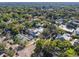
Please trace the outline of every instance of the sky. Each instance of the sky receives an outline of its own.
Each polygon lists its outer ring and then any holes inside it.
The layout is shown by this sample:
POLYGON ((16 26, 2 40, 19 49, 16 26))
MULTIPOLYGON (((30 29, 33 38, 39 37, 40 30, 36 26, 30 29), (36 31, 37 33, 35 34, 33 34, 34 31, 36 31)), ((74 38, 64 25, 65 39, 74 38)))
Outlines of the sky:
POLYGON ((0 0, 0 2, 79 2, 79 0, 0 0))

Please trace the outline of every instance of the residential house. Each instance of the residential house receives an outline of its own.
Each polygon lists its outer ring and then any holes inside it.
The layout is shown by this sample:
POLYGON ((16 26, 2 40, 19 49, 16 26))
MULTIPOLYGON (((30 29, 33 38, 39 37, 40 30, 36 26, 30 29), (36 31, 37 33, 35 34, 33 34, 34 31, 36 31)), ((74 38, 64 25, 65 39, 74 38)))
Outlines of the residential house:
POLYGON ((64 20, 65 19, 57 19, 56 22, 58 24, 62 24, 64 20))
POLYGON ((74 31, 73 35, 79 35, 79 28, 78 28, 75 30, 74 31))
POLYGON ((68 40, 72 39, 71 35, 67 33, 63 34, 62 36, 64 39, 70 41, 68 40))
POLYGON ((41 27, 40 27, 38 28, 29 29, 29 34, 33 36, 33 37, 37 36, 41 35, 39 34, 43 32, 43 28, 41 27))
POLYGON ((4 42, 2 41, 6 40, 6 37, 4 36, 2 37, 0 37, 0 42, 4 42))
POLYGON ((58 34, 56 38, 57 39, 66 40, 70 41, 68 40, 72 39, 71 35, 67 33, 63 34, 64 35, 58 34))
POLYGON ((72 22, 77 25, 79 25, 79 20, 73 20, 72 22))
POLYGON ((59 28, 65 31, 72 33, 74 30, 74 29, 67 28, 66 25, 60 25, 59 28))
POLYGON ((75 46, 79 45, 79 39, 73 39, 75 40, 71 41, 71 44, 75 46))
POLYGON ((15 35, 18 36, 16 37, 23 41, 30 40, 34 39, 33 38, 32 36, 28 35, 20 34, 15 35))
POLYGON ((76 29, 79 25, 79 20, 71 20, 66 24, 67 26, 67 28, 71 28, 76 29))
POLYGON ((1 55, 0 53, 0 57, 8 57, 6 53, 2 53, 1 55))
POLYGON ((71 21, 72 22, 67 23, 66 26, 67 28, 72 29, 76 29, 77 28, 77 24, 76 24, 71 21))
POLYGON ((56 39, 59 39, 64 40, 64 39, 61 34, 58 34, 56 37, 56 39))
POLYGON ((62 25, 60 24, 65 24, 67 20, 68 19, 59 18, 61 19, 57 19, 56 22, 57 24, 62 25))

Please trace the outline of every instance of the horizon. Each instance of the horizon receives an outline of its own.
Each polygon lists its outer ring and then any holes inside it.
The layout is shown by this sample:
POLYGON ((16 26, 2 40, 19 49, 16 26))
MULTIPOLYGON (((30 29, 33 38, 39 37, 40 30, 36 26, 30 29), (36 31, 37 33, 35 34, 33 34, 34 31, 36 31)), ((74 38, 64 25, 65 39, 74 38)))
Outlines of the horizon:
POLYGON ((39 6, 37 7, 42 6, 50 6, 48 5, 56 7, 59 6, 57 7, 62 6, 79 6, 79 2, 0 2, 0 6, 39 6))

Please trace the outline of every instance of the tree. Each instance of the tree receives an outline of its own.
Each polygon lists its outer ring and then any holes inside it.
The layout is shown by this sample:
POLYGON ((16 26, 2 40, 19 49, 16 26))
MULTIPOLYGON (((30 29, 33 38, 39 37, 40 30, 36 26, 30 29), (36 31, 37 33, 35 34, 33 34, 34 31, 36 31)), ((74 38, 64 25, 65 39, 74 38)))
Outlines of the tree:
POLYGON ((22 24, 20 24, 16 21, 11 22, 13 23, 8 24, 7 28, 8 26, 8 30, 9 29, 13 30, 11 31, 17 34, 20 33, 21 30, 24 29, 24 25, 22 24))
POLYGON ((0 51, 4 51, 6 46, 4 43, 0 43, 0 51))
POLYGON ((75 49, 75 50, 78 56, 79 56, 79 45, 73 48, 75 49))
POLYGON ((41 35, 42 35, 42 38, 46 39, 50 38, 49 34, 50 36, 50 30, 46 28, 45 28, 41 35))
POLYGON ((74 49, 70 48, 68 49, 64 52, 65 56, 70 57, 77 56, 77 55, 74 49))
POLYGON ((65 40, 63 41, 59 39, 51 41, 51 39, 45 40, 46 39, 41 39, 37 41, 36 44, 35 52, 36 56, 46 56, 44 57, 51 56, 49 57, 56 56, 67 56, 63 53, 66 51, 68 50, 66 49, 72 48, 72 46, 70 42, 65 40), (41 54, 42 54, 43 55, 41 55, 41 54))
POLYGON ((14 40, 14 44, 18 44, 24 47, 26 47, 26 45, 28 41, 27 40, 23 40, 19 39, 16 35, 13 39, 14 40))
POLYGON ((14 40, 14 44, 20 44, 21 41, 19 40, 21 39, 15 38, 14 40))
POLYGON ((6 23, 2 21, 0 23, 0 28, 3 29, 6 27, 6 23))

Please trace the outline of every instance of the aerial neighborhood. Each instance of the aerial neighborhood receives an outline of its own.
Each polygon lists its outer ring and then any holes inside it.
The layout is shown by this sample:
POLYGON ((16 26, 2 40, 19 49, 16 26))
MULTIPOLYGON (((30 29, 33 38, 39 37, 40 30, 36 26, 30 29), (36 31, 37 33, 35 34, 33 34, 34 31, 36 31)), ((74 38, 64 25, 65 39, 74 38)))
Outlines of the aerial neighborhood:
POLYGON ((42 3, 42 2, 40 3, 10 3, 0 3, 0 57, 75 57, 79 56, 79 3, 55 3, 42 3))

